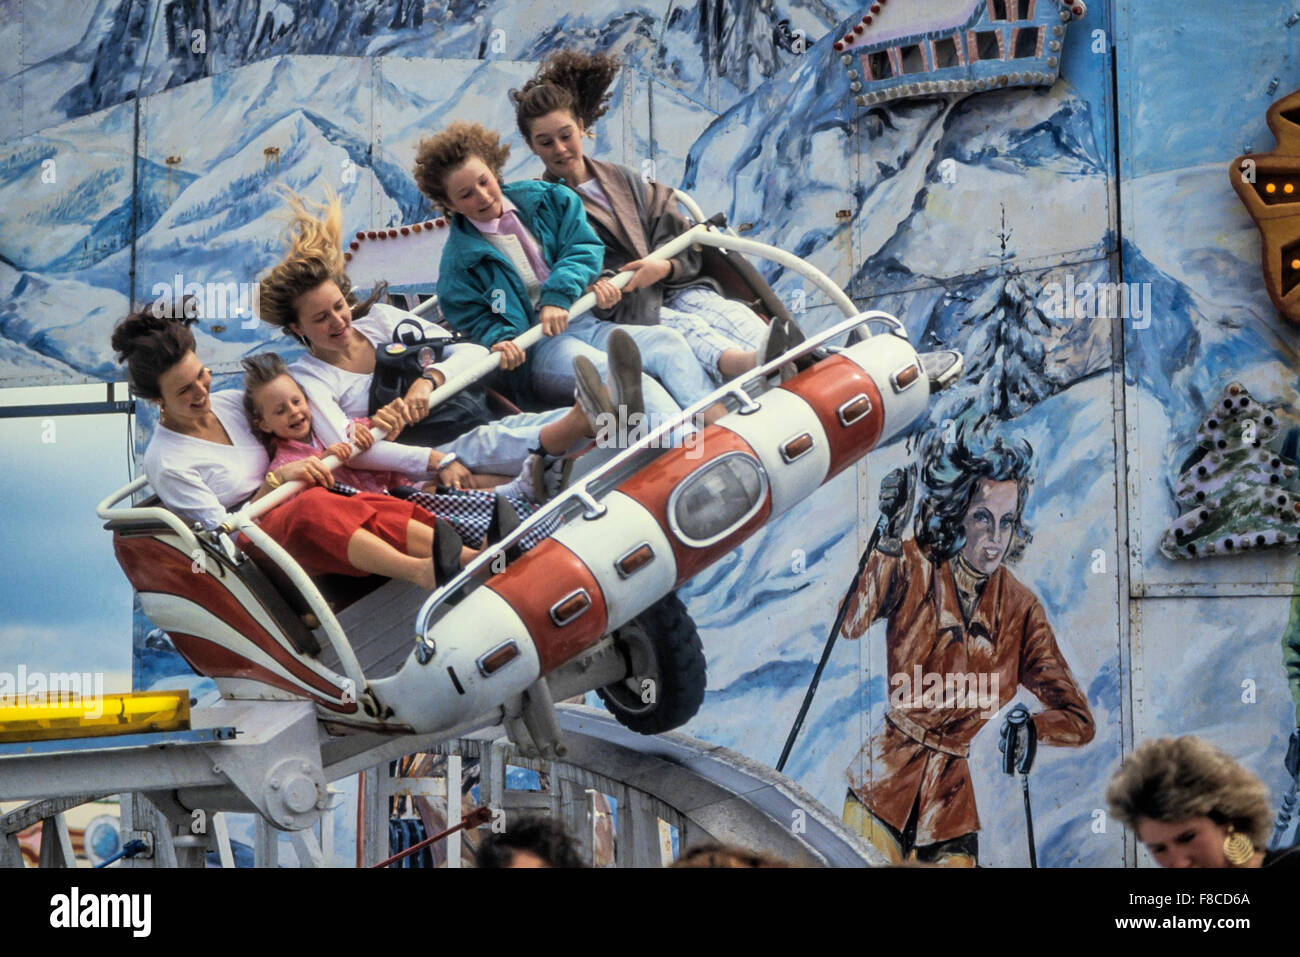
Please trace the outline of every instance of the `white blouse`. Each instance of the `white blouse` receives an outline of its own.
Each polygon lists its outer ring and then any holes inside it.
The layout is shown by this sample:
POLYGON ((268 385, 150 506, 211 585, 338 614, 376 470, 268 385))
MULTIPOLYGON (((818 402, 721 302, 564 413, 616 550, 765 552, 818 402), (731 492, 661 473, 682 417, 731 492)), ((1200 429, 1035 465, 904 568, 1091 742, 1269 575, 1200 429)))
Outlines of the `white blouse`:
MULTIPOLYGON (((319 407, 324 414, 324 422, 317 425, 317 434, 326 445, 343 439, 347 421, 368 415, 370 391, 373 374, 352 372, 330 364, 311 354, 305 354, 290 366, 291 372, 307 393, 314 407, 319 407)), ((420 476, 428 474, 429 449, 380 441, 370 450, 353 458, 348 465, 381 470, 392 470, 420 476)), ((375 347, 393 341, 394 330, 404 319, 410 319, 420 326, 428 338, 450 337, 448 332, 412 313, 377 302, 366 316, 353 322, 353 326, 375 347)), ((446 358, 435 366, 448 380, 470 368, 490 352, 476 343, 462 342, 451 346, 445 351, 446 358)))
POLYGON ((226 445, 175 432, 160 424, 151 439, 144 456, 144 469, 150 483, 166 506, 187 520, 197 522, 206 528, 215 528, 220 525, 230 508, 250 497, 262 484, 269 466, 269 453, 250 428, 244 413, 242 391, 225 390, 209 394, 211 407, 233 444, 226 445))

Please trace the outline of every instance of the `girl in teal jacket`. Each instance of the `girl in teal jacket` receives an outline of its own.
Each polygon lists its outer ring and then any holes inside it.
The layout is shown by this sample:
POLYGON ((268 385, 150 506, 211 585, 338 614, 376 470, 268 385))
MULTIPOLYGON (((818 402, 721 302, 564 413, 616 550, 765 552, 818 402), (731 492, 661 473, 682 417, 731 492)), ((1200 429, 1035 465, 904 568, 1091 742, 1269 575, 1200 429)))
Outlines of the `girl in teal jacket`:
MULTIPOLYGON (((439 269, 438 292, 440 310, 449 325, 504 357, 503 367, 514 370, 509 386, 522 401, 554 405, 570 404, 574 390, 573 359, 585 355, 606 380, 609 375, 605 344, 616 325, 586 313, 569 323, 568 306, 590 288, 603 308, 618 302, 619 290, 599 278, 605 247, 588 223, 582 202, 568 187, 532 180, 500 186, 499 175, 510 150, 491 132, 477 124, 453 123, 444 131, 419 143, 415 171, 416 184, 429 199, 454 213, 439 269), (545 334, 527 357, 513 340, 537 321, 545 334)), ((663 327, 621 327, 634 334, 643 362, 642 392, 647 415, 670 416, 713 389, 682 335, 663 327)))

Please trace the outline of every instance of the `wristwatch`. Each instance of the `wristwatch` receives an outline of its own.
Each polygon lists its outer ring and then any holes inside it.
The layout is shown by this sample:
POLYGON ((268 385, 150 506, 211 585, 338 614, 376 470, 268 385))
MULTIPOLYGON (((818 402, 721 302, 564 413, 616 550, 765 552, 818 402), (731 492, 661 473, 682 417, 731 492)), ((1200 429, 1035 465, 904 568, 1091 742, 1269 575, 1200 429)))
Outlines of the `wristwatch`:
POLYGON ((440 461, 435 471, 440 472, 454 463, 459 459, 457 453, 452 452, 444 456, 440 461))
POLYGON ((435 377, 433 368, 429 367, 422 370, 420 378, 428 380, 435 389, 437 388, 438 384, 435 377))

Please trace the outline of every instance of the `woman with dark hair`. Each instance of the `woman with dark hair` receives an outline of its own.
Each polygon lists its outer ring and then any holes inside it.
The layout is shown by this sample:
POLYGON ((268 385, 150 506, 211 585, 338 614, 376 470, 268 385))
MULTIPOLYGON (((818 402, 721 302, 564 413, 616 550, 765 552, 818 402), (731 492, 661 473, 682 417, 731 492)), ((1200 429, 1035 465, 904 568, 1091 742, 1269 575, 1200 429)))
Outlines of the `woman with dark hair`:
POLYGON ((217 528, 229 512, 248 501, 259 499, 285 482, 300 481, 312 486, 262 516, 259 527, 291 554, 310 574, 382 575, 415 583, 431 590, 454 574, 475 552, 465 548, 453 528, 409 501, 367 493, 348 497, 332 494, 333 476, 319 458, 307 458, 268 472, 269 452, 252 431, 245 417, 243 395, 238 389, 211 393, 211 371, 198 359, 188 321, 139 312, 126 317, 114 330, 111 342, 134 393, 155 403, 160 409, 159 424, 145 453, 144 468, 150 483, 167 508, 207 529, 217 528))
POLYGON ((1026 442, 1007 446, 999 440, 982 453, 971 449, 963 432, 954 443, 935 442, 925 451, 923 477, 929 492, 918 509, 914 539, 901 539, 911 510, 912 478, 898 469, 882 481, 880 535, 855 593, 850 597, 841 635, 858 639, 875 620, 885 619, 890 701, 883 730, 876 733, 848 771, 849 787, 843 819, 892 859, 972 867, 977 860, 979 823, 967 761, 972 738, 1024 686, 1046 706, 1032 720, 1038 741, 1054 746, 1080 746, 1092 739, 1095 729, 1088 704, 1061 653, 1041 603, 1003 564, 1017 560, 1030 536, 1021 521, 1030 482, 1032 450, 1026 442))
MULTIPOLYGON (((511 91, 519 129, 531 150, 545 163, 544 180, 567 184, 582 200, 589 223, 605 246, 603 277, 630 270, 636 273, 619 293, 616 288, 595 312, 596 317, 633 326, 663 325, 680 333, 715 386, 753 369, 764 355, 785 351, 781 344, 767 345, 769 327, 745 304, 726 299, 716 281, 701 275, 702 258, 698 250, 687 249, 670 260, 645 260, 646 254, 687 230, 672 188, 619 165, 594 160, 584 155, 582 140, 608 108, 610 87, 619 70, 619 61, 611 55, 559 51, 519 90, 511 91)), ((773 323, 770 333, 785 336, 784 324, 773 323)))
POLYGON ((1222 751, 1194 736, 1148 740, 1137 747, 1111 779, 1106 795, 1111 815, 1133 830, 1161 868, 1300 867, 1300 848, 1265 852, 1272 819, 1268 788, 1261 780, 1222 751))
POLYGON ((581 846, 567 831, 560 821, 540 816, 528 816, 516 820, 502 833, 491 832, 480 844, 476 856, 476 867, 483 869, 558 868, 580 868, 586 866, 581 855, 581 846))

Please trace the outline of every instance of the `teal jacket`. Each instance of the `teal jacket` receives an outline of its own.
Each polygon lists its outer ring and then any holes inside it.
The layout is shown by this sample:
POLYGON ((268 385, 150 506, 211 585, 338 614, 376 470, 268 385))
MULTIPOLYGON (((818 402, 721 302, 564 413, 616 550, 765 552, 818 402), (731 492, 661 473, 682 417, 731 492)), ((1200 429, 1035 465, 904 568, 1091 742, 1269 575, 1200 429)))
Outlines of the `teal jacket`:
MULTIPOLYGON (((437 287, 439 309, 448 324, 485 347, 520 335, 538 320, 521 277, 506 258, 485 239, 465 216, 454 214, 451 231, 441 257, 437 287)), ((520 219, 541 245, 543 257, 552 271, 541 287, 540 304, 568 308, 596 278, 603 267, 604 245, 587 222, 585 209, 577 194, 566 186, 536 181, 523 181, 503 186, 502 192, 517 208, 520 219)))

